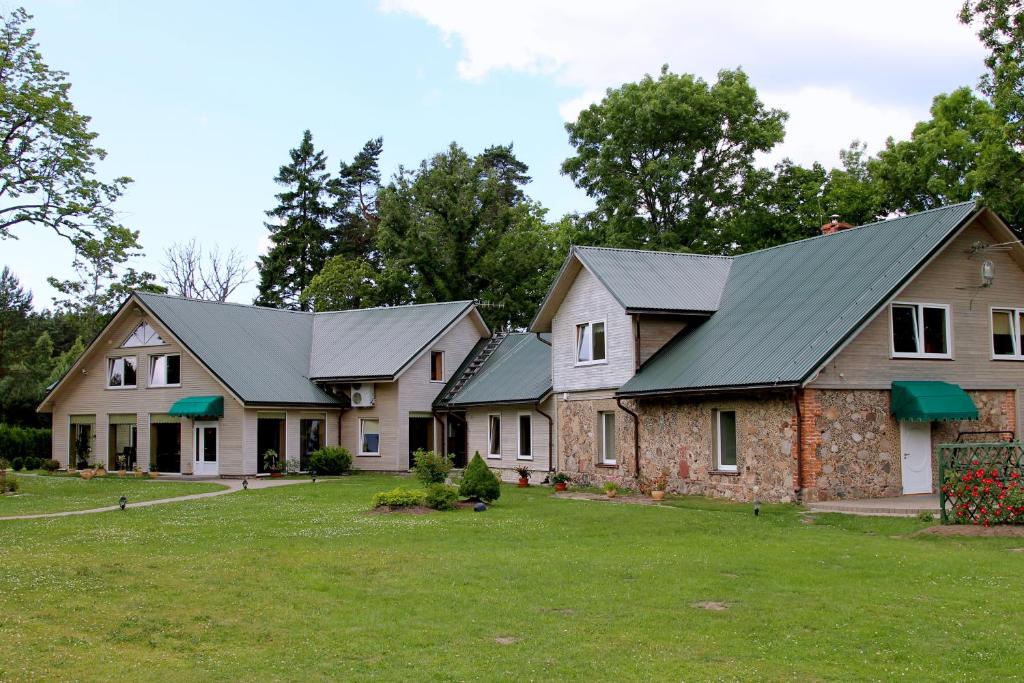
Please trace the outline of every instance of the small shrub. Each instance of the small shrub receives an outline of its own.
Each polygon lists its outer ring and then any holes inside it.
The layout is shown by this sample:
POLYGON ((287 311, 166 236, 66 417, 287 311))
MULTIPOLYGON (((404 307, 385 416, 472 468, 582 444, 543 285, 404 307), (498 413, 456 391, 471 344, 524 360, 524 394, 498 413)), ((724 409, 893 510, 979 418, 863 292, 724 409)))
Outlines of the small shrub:
POLYGON ((439 454, 433 451, 425 451, 421 449, 414 452, 414 467, 417 478, 425 485, 444 483, 453 465, 450 456, 439 454))
POLYGON ((281 471, 280 457, 276 450, 272 449, 268 449, 262 454, 264 470, 265 469, 270 472, 277 472, 281 471))
POLYGON ((11 465, 14 471, 20 471, 24 469, 25 465, 24 458, 20 457, 16 457, 11 461, 11 465))
POLYGON ((384 506, 392 509, 418 506, 424 504, 424 494, 423 490, 398 487, 389 491, 380 492, 374 495, 373 500, 373 507, 379 507, 384 506))
POLYGON ((918 514, 918 519, 923 522, 930 523, 934 521, 934 516, 932 512, 925 510, 921 510, 918 514))
POLYGON ((480 500, 486 502, 491 502, 500 498, 500 483, 497 477, 487 466, 477 451, 466 469, 459 487, 459 495, 467 498, 480 500))
POLYGON ((556 484, 563 483, 567 484, 571 482, 571 477, 567 474, 563 472, 557 472, 551 476, 551 480, 552 484, 556 484))
POLYGON ((0 457, 0 471, 6 470, 10 467, 10 463, 6 458, 0 457))
POLYGON ((60 469, 60 462, 54 459, 47 459, 42 461, 41 466, 42 469, 48 472, 54 472, 60 469))
POLYGON ((456 487, 440 483, 434 483, 427 486, 424 498, 424 502, 427 507, 438 510, 452 510, 456 508, 459 493, 456 487))
POLYGON ((613 481, 607 481, 603 486, 603 490, 607 493, 615 493, 621 490, 621 486, 617 483, 613 481))
POLYGON ((285 470, 287 474, 298 474, 301 469, 301 461, 297 458, 287 458, 285 462, 285 470))
POLYGON ((518 475, 520 479, 524 479, 529 480, 531 475, 531 471, 528 466, 522 465, 514 468, 514 470, 518 475))
POLYGON ((41 468, 42 463, 42 459, 32 456, 25 458, 25 470, 37 470, 41 468))
POLYGON ((17 477, 12 474, 7 474, 4 476, 0 476, 0 494, 7 493, 16 493, 19 489, 20 483, 17 477))
POLYGON ((352 458, 351 454, 347 449, 338 447, 326 447, 318 450, 311 454, 309 466, 311 470, 315 470, 318 475, 340 475, 344 474, 350 470, 352 463, 352 458))

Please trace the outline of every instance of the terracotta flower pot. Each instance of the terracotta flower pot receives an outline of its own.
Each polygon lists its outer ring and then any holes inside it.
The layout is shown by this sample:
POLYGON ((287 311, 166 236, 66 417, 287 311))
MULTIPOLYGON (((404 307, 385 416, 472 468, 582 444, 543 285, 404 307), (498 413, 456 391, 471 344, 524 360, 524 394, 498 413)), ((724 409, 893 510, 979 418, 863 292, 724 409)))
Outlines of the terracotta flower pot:
POLYGON ((126 476, 127 472, 126 470, 122 469, 120 470, 118 470, 118 476, 123 478, 124 477, 126 476))
POLYGON ((271 478, 281 478, 283 477, 283 473, 281 472, 276 471, 270 473, 271 478))
POLYGON ((150 471, 149 474, 149 478, 154 479, 158 478, 158 472, 154 471, 150 471))
POLYGON ((650 495, 652 499, 656 501, 660 501, 664 499, 665 494, 665 490, 653 490, 650 495))
POLYGON ((612 498, 616 497, 618 491, 614 490, 607 490, 606 493, 607 498, 612 498))
POLYGON ((518 486, 519 488, 523 488, 528 487, 529 481, 527 478, 520 478, 518 481, 518 486))
POLYGON ((145 477, 145 473, 140 470, 136 470, 135 472, 134 470, 134 476, 137 478, 141 478, 145 477))
POLYGON ((94 470, 94 475, 98 477, 102 477, 106 476, 107 472, 105 468, 103 467, 99 467, 94 470))
POLYGON ((79 475, 82 479, 87 480, 91 479, 96 474, 91 470, 80 470, 79 475))
POLYGON ((567 483, 563 482, 559 482, 554 484, 555 491, 565 491, 567 488, 567 483))

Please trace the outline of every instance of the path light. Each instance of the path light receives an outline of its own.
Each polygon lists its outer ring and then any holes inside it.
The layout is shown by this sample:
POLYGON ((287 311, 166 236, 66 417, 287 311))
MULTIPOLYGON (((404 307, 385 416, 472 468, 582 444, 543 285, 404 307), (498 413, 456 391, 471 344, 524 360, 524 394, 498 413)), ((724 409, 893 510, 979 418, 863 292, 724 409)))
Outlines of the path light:
POLYGON ((312 483, 316 483, 316 478, 317 474, 315 468, 310 468, 310 472, 312 483))
POLYGON ((124 511, 126 507, 127 501, 127 500, 126 496, 122 495, 119 500, 119 506, 122 511, 124 511))
POLYGON ((474 508, 473 508, 475 512, 482 512, 487 510, 487 506, 482 502, 477 502, 474 506, 474 508))
POLYGON ((247 478, 243 478, 242 486, 243 490, 247 490, 248 488, 248 482, 247 478))
POLYGON ((753 509, 754 515, 755 517, 759 516, 760 507, 760 503, 761 504, 759 499, 755 498, 753 502, 753 509))

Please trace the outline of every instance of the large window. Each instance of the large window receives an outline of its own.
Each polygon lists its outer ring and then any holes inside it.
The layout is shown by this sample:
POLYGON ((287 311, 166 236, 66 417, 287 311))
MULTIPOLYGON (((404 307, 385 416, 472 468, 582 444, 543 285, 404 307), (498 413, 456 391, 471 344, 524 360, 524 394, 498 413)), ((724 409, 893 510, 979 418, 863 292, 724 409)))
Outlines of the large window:
POLYGON ((577 364, 587 364, 605 362, 606 358, 605 329, 605 322, 589 322, 576 325, 576 334, 577 364))
POLYGON ((615 419, 615 413, 611 411, 599 413, 600 439, 599 453, 600 463, 604 465, 615 465, 617 462, 616 458, 615 419))
POLYGON ((893 303, 891 307, 892 341, 892 352, 894 357, 915 358, 951 358, 951 336, 949 307, 945 305, 927 304, 893 303))
POLYGON ((180 355, 174 354, 169 354, 165 355, 157 355, 151 356, 151 362, 149 386, 154 387, 165 387, 180 386, 180 355))
POLYGON ((375 456, 380 455, 380 450, 379 446, 380 438, 379 420, 375 418, 361 418, 359 423, 360 429, 360 450, 359 455, 370 455, 375 456))
POLYGON ((487 457, 501 459, 501 419, 499 414, 492 414, 488 416, 488 452, 487 457))
POLYGON ((532 460, 532 417, 530 413, 521 413, 518 417, 518 450, 517 459, 528 460, 532 460))
POLYGON ((1024 360, 1024 340, 1021 333, 1021 320, 1023 309, 993 309, 991 317, 992 329, 992 348, 993 358, 1000 359, 1011 359, 1024 360))
POLYGON ((108 363, 107 386, 110 388, 135 388, 137 380, 137 358, 133 356, 108 358, 108 363))
POLYGON ((444 382, 444 351, 433 351, 431 354, 431 373, 430 380, 433 382, 444 382))
POLYGON ((143 322, 135 329, 122 346, 126 348, 163 345, 165 343, 152 327, 147 323, 143 322))
POLYGON ((726 411, 714 410, 713 414, 714 418, 714 442, 715 468, 720 471, 737 471, 736 411, 726 411))
POLYGON ((307 471, 309 468, 309 462, 311 454, 319 449, 323 448, 325 441, 325 429, 326 423, 325 419, 311 418, 300 419, 300 471, 307 471))

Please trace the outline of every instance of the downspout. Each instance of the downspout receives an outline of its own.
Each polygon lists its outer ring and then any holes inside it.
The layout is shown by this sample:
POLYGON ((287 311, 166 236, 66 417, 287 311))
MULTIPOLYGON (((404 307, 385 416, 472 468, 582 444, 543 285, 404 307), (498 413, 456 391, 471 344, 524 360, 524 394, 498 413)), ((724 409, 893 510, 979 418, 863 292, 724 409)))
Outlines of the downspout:
POLYGON ((547 345, 550 347, 552 345, 551 342, 547 341, 543 339, 540 332, 535 332, 535 335, 538 340, 547 345))
POLYGON ((550 473, 554 471, 553 465, 555 455, 553 451, 553 436, 554 426, 552 417, 546 413, 541 408, 541 403, 539 400, 535 406, 535 410, 541 415, 546 418, 549 424, 548 435, 548 441, 549 463, 547 471, 550 473))
POLYGON ((617 396, 615 399, 617 404, 620 409, 632 416, 634 424, 634 462, 635 472, 634 477, 639 481, 640 475, 640 457, 639 416, 633 411, 626 407, 622 403, 622 398, 617 396))
POLYGON ((803 463, 804 457, 803 450, 801 405, 802 389, 795 389, 793 393, 796 418, 796 427, 795 431, 797 455, 795 485, 796 490, 794 492, 795 496, 798 502, 802 497, 803 487, 803 463))

